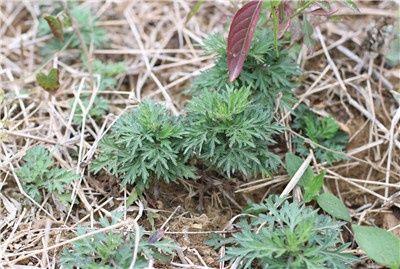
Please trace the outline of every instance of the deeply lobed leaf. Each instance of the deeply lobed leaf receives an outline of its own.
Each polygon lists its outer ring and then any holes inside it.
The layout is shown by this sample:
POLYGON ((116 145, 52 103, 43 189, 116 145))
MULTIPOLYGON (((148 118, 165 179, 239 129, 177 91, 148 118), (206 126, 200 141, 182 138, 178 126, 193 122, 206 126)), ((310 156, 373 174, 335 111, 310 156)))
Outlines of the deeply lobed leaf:
MULTIPOLYGON (((114 268, 130 268, 135 247, 135 234, 130 233, 125 239, 121 233, 110 231, 105 233, 99 233, 82 239, 73 243, 71 249, 64 249, 61 255, 61 265, 66 269, 78 267, 84 269, 105 268, 109 269, 114 268)), ((144 235, 143 230, 140 228, 140 239, 137 251, 137 259, 134 265, 134 269, 143 269, 148 268, 150 259, 160 262, 165 262, 171 259, 165 255, 173 256, 177 246, 172 240, 165 238, 151 244, 148 240, 148 236, 144 235)), ((103 227, 107 227, 111 225, 105 217, 99 220, 103 227)), ((86 234, 88 230, 82 227, 78 227, 78 236, 86 234)), ((118 218, 114 218, 113 222, 118 218)))
POLYGON ((273 122, 271 111, 265 110, 262 107, 251 102, 249 89, 243 88, 236 90, 232 87, 227 87, 226 92, 206 92, 200 96, 192 99, 187 106, 187 117, 185 120, 186 131, 185 136, 185 140, 183 144, 184 152, 187 158, 194 156, 217 169, 229 175, 239 172, 245 175, 266 174, 270 173, 276 169, 280 162, 278 156, 268 151, 268 146, 274 143, 272 136, 280 132, 280 127, 273 122))
POLYGON ((319 215, 316 211, 311 208, 295 202, 289 203, 282 198, 271 196, 262 203, 251 205, 244 211, 252 216, 243 215, 235 227, 241 231, 233 234, 232 237, 207 241, 213 246, 218 248, 222 246, 226 246, 226 254, 223 259, 231 263, 235 262, 238 268, 253 268, 260 266, 264 268, 348 268, 356 259, 351 255, 342 252, 349 244, 343 244, 340 239, 340 229, 343 224, 323 215, 319 215))
POLYGON ((152 102, 143 102, 139 107, 127 113, 120 118, 113 127, 110 133, 101 140, 99 147, 99 154, 96 160, 94 161, 91 169, 96 172, 104 168, 114 175, 122 178, 122 184, 135 184, 139 193, 149 186, 150 180, 163 180, 167 182, 173 181, 179 178, 194 178, 194 170, 183 159, 181 149, 181 140, 184 133, 183 128, 179 121, 168 113, 165 108, 152 102))
MULTIPOLYGON (((320 119, 312 112, 304 106, 300 106, 295 112, 295 118, 292 127, 298 130, 313 142, 317 144, 314 150, 317 160, 323 162, 327 162, 330 164, 336 161, 346 159, 345 155, 340 153, 344 150, 347 144, 348 138, 347 134, 339 130, 339 126, 334 119, 327 117, 320 119), (331 150, 327 150, 317 146, 320 145, 331 150), (332 151, 337 151, 337 153, 332 151)), ((302 138, 296 137, 293 139, 297 152, 302 156, 307 156, 309 152, 308 146, 302 138)))
POLYGON ((40 202, 42 198, 41 191, 43 189, 50 193, 52 193, 64 204, 68 204, 70 195, 67 186, 80 177, 78 175, 71 171, 65 169, 54 167, 54 163, 48 150, 42 146, 35 146, 27 151, 23 159, 24 163, 16 172, 17 176, 22 180, 24 190, 28 193, 28 195, 36 201, 40 202))

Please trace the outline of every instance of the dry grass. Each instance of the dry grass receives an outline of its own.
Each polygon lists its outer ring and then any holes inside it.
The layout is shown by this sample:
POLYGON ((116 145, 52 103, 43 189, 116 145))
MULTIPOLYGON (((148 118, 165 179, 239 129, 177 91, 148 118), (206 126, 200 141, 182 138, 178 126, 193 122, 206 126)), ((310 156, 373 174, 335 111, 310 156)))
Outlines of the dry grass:
MULTIPOLYGON (((18 265, 29 265, 33 268, 53 268, 58 266, 57 255, 61 249, 79 238, 73 234, 79 224, 94 227, 99 216, 109 216, 113 210, 124 211, 124 221, 94 233, 106 230, 135 228, 138 222, 146 226, 149 222, 142 211, 156 213, 156 228, 165 227, 170 235, 180 243, 182 249, 170 267, 177 268, 218 268, 218 254, 206 247, 202 241, 212 232, 222 232, 248 199, 260 199, 273 192, 292 192, 296 178, 288 186, 289 178, 284 174, 231 187, 216 183, 205 195, 205 212, 199 213, 194 209, 200 192, 197 182, 182 182, 178 185, 161 186, 160 200, 131 206, 125 206, 129 191, 115 187, 115 179, 90 176, 87 168, 95 153, 98 142, 117 118, 126 110, 147 97, 163 102, 174 114, 179 114, 185 102, 184 92, 193 77, 212 66, 212 59, 202 53, 198 43, 211 32, 222 32, 228 16, 232 15, 236 7, 227 1, 206 2, 199 12, 188 24, 184 25, 185 17, 194 3, 180 0, 163 2, 138 0, 134 1, 87 1, 85 5, 90 6, 99 19, 99 23, 108 33, 108 47, 100 49, 84 48, 89 59, 97 58, 109 61, 124 60, 129 67, 126 73, 119 76, 117 89, 98 93, 97 88, 98 78, 89 72, 85 72, 80 60, 65 60, 74 50, 56 54, 45 63, 38 51, 52 36, 37 37, 40 1, 2 1, 0 5, 0 88, 5 94, 0 107, 0 267, 14 267, 18 265), (82 177, 73 185, 73 194, 78 206, 64 210, 50 202, 48 195, 41 204, 31 203, 15 173, 26 150, 39 143, 50 149, 60 166, 75 170, 82 177), (90 106, 98 94, 110 100, 111 107, 108 115, 99 122, 89 117, 85 108, 83 125, 72 124, 72 116, 77 106, 82 106, 81 97, 86 91, 83 86, 87 81, 92 85, 90 106), (35 74, 42 68, 49 69, 52 65, 60 70, 61 88, 54 94, 49 94, 34 83, 35 74), (75 97, 73 106, 67 101, 75 97), (175 193, 174 197, 167 197, 171 192, 175 193)), ((394 23, 398 3, 385 1, 376 3, 360 2, 360 14, 342 11, 339 15, 340 21, 323 23, 316 28, 315 37, 318 44, 315 51, 309 52, 303 47, 297 61, 303 67, 302 86, 295 90, 300 102, 308 104, 319 115, 332 115, 351 138, 347 153, 348 161, 331 166, 317 163, 311 154, 307 160, 316 168, 328 171, 325 187, 340 197, 350 209, 354 222, 377 225, 400 234, 400 121, 399 67, 388 70, 378 53, 369 53, 362 46, 366 36, 366 31, 378 26, 383 17, 388 25, 394 23)), ((285 134, 289 150, 291 138, 297 134, 289 129, 285 134)), ((287 126, 291 117, 282 110, 281 122, 287 126)))

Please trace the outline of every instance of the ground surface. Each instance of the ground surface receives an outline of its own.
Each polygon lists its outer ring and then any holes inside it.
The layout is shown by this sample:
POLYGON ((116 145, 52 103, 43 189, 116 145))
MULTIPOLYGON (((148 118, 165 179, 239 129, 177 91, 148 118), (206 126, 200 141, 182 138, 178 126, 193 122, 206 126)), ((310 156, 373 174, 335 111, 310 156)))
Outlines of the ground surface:
MULTIPOLYGON (((181 110, 186 98, 183 93, 195 76, 212 65, 212 57, 203 54, 199 44, 210 32, 222 32, 226 22, 237 8, 228 1, 206 2, 197 15, 184 25, 185 17, 193 3, 188 1, 90 1, 86 2, 99 19, 98 24, 107 31, 109 39, 106 47, 99 49, 88 48, 89 57, 110 61, 124 60, 129 69, 118 77, 118 87, 101 93, 111 104, 108 115, 98 122, 88 118, 85 125, 73 125, 69 119, 70 111, 69 99, 76 95, 77 85, 91 76, 83 69, 81 60, 74 59, 74 50, 67 50, 51 57, 45 66, 59 66, 62 89, 50 96, 33 81, 35 73, 45 62, 38 52, 52 36, 38 37, 38 20, 44 11, 51 12, 54 7, 39 9, 39 1, 0 1, 0 87, 4 99, 0 102, 0 261, 5 265, 26 265, 49 268, 57 264, 57 253, 66 245, 65 240, 75 236, 73 232, 77 224, 93 225, 96 220, 116 209, 124 211, 128 220, 137 214, 137 206, 124 207, 127 193, 119 188, 118 180, 105 174, 93 177, 86 169, 93 157, 98 142, 107 128, 126 108, 135 105, 139 100, 151 98, 181 110), (53 156, 62 167, 73 169, 83 174, 83 181, 76 185, 78 205, 70 212, 50 202, 48 195, 42 205, 34 205, 25 197, 15 173, 26 150, 38 143, 52 149, 53 156)), ((354 222, 379 226, 393 231, 400 236, 400 179, 399 96, 400 76, 399 67, 390 68, 384 63, 379 51, 374 54, 368 53, 363 46, 369 30, 395 22, 398 3, 389 1, 359 2, 361 12, 339 11, 337 20, 320 24, 315 34, 316 46, 312 52, 303 47, 297 60, 304 71, 296 94, 318 114, 333 116, 350 138, 347 161, 330 166, 317 164, 315 168, 327 170, 326 187, 342 199, 349 208, 354 222)), ((270 193, 280 193, 289 180, 285 172, 281 171, 274 184, 264 184, 272 179, 261 179, 250 186, 243 182, 213 180, 205 190, 202 181, 181 182, 153 187, 146 196, 145 209, 153 214, 144 214, 140 220, 141 224, 150 229, 151 217, 155 219, 155 228, 166 227, 168 235, 182 245, 182 251, 171 266, 177 268, 218 268, 218 254, 203 243, 212 231, 222 231, 248 201, 260 201, 270 193), (199 209, 199 199, 204 205, 199 209)), ((361 268, 367 267, 364 258, 361 268)), ((286 137, 293 135, 288 131, 286 137)))

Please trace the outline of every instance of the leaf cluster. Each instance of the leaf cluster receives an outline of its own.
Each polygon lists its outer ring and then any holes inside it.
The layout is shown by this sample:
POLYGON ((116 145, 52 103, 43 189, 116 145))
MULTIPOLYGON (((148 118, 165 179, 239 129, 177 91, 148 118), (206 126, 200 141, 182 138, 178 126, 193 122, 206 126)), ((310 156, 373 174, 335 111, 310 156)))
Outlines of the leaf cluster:
POLYGON ((235 90, 235 87, 226 87, 225 91, 218 92, 214 91, 208 91, 192 99, 187 106, 187 116, 185 119, 185 140, 183 144, 184 152, 187 158, 195 157, 201 160, 205 163, 229 175, 239 172, 245 175, 263 174, 267 174, 276 169, 280 163, 279 157, 269 151, 268 146, 274 143, 272 136, 279 133, 280 128, 277 124, 273 123, 273 112, 262 108, 260 105, 253 103, 250 97, 251 93, 249 89, 244 87, 235 90))
POLYGON ((334 220, 327 216, 319 214, 311 208, 295 202, 289 203, 286 199, 275 196, 271 196, 262 203, 250 205, 244 212, 252 215, 243 216, 236 226, 241 231, 228 238, 213 238, 207 243, 217 248, 226 245, 226 254, 223 259, 231 263, 239 261, 238 268, 254 268, 258 265, 265 268, 348 268, 356 260, 352 255, 342 252, 350 245, 341 243, 340 236, 340 231, 343 224, 334 220))
MULTIPOLYGON (((346 146, 348 141, 348 135, 345 133, 339 130, 339 126, 333 118, 329 117, 319 118, 305 106, 300 106, 295 112, 295 119, 291 127, 301 132, 300 133, 317 145, 314 150, 317 161, 326 162, 330 164, 336 161, 347 159, 342 153, 346 146), (323 148, 317 146, 319 145, 325 147, 323 148), (331 150, 323 149, 327 148, 331 150)), ((302 156, 307 156, 309 153, 309 146, 301 137, 295 137, 293 140, 297 153, 302 156)))
MULTIPOLYGON (((130 233, 126 238, 120 233, 110 231, 103 233, 98 233, 92 236, 85 237, 78 241, 74 242, 71 249, 64 249, 61 255, 60 261, 62 266, 67 269, 71 268, 94 269, 129 268, 131 263, 135 246, 135 234, 130 233)), ((173 241, 165 238, 155 242, 150 242, 148 236, 145 236, 142 229, 140 229, 138 252, 137 258, 134 267, 135 269, 148 268, 150 258, 159 262, 166 262, 171 259, 167 255, 172 256, 177 246, 173 241)), ((117 218, 113 218, 111 224, 105 217, 99 220, 102 227, 107 227, 115 223, 117 218)), ((88 229, 80 227, 77 230, 77 236, 88 234, 88 229)))
POLYGON ((189 92, 195 95, 207 90, 224 91, 227 83, 231 84, 236 88, 246 87, 250 90, 253 98, 269 108, 273 108, 276 104, 277 97, 281 98, 280 104, 287 105, 293 103, 294 98, 291 90, 296 86, 295 79, 301 72, 294 60, 290 55, 290 51, 279 45, 279 54, 277 54, 274 48, 274 40, 273 33, 267 29, 257 29, 252 44, 240 75, 234 82, 229 83, 228 67, 226 61, 226 43, 220 35, 211 35, 204 43, 204 47, 207 53, 215 53, 217 56, 215 66, 199 75, 194 81, 192 86, 189 92))
POLYGON ((150 102, 142 102, 139 107, 123 115, 116 123, 109 134, 102 139, 99 146, 99 154, 97 159, 93 163, 92 170, 97 172, 104 168, 114 175, 122 178, 122 184, 135 184, 138 192, 141 193, 149 184, 151 180, 163 180, 167 182, 173 181, 179 178, 194 178, 194 169, 189 166, 183 158, 181 146, 184 134, 184 130, 182 125, 177 118, 172 117, 163 106, 150 102))
POLYGON ((42 195, 40 190, 44 189, 48 192, 53 194, 64 204, 70 203, 70 195, 67 186, 80 177, 75 173, 55 166, 48 150, 42 146, 35 146, 27 151, 27 152, 23 158, 24 164, 15 172, 22 182, 24 189, 31 198, 38 202, 42 201, 42 195))

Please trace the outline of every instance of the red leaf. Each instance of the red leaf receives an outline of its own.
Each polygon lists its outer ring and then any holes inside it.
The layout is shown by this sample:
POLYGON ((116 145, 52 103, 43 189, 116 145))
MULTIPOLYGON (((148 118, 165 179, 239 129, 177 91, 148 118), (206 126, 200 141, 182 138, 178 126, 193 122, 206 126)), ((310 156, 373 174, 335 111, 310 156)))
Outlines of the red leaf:
POLYGON ((228 37, 227 54, 227 62, 229 73, 229 79, 232 83, 240 74, 242 70, 244 62, 248 53, 257 23, 259 19, 260 10, 261 10, 262 1, 251 1, 243 6, 243 7, 236 12, 231 23, 228 37))

